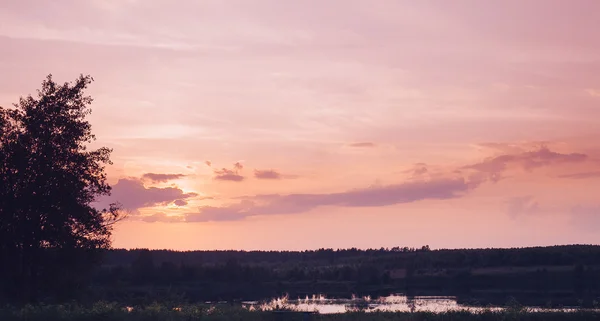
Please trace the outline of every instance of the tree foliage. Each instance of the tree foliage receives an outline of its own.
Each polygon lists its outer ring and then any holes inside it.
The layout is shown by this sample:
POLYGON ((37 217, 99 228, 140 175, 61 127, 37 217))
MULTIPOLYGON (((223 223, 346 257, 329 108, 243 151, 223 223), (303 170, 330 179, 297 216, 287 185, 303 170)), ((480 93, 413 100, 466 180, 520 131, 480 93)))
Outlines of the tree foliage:
POLYGON ((50 74, 43 82, 36 96, 21 97, 14 108, 0 108, 0 263, 2 267, 2 290, 6 297, 30 301, 35 300, 41 295, 52 295, 59 290, 80 286, 79 273, 74 273, 88 264, 95 250, 109 248, 112 225, 119 220, 118 207, 114 204, 102 211, 91 205, 98 197, 111 194, 106 178, 105 166, 110 163, 110 149, 104 147, 93 150, 88 150, 88 145, 96 139, 86 118, 91 112, 92 98, 83 93, 93 79, 89 76, 81 76, 71 83, 57 84, 50 74))

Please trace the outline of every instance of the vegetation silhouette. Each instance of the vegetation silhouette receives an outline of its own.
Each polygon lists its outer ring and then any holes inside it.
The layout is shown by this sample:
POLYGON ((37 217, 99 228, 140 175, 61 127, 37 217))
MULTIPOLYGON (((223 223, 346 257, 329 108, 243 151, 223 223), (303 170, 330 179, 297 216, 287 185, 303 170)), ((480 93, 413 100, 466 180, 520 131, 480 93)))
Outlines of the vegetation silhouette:
POLYGON ((81 76, 71 83, 57 84, 49 74, 37 92, 37 97, 29 96, 21 98, 14 108, 0 108, 0 261, 1 295, 8 301, 32 302, 73 297, 84 286, 92 267, 97 264, 101 250, 109 248, 112 225, 122 218, 117 204, 112 204, 108 209, 98 210, 91 205, 100 196, 109 195, 111 189, 106 180, 105 165, 110 163, 110 149, 104 147, 88 151, 88 144, 96 139, 86 118, 91 112, 92 98, 83 93, 93 79, 89 76, 81 76))
POLYGON ((545 306, 576 305, 593 306, 600 296, 600 246, 584 245, 560 246, 504 249, 470 249, 432 250, 426 246, 419 248, 361 249, 326 249, 303 251, 180 251, 136 249, 131 250, 113 249, 108 251, 101 267, 96 270, 93 276, 94 293, 90 293, 91 298, 139 304, 156 300, 160 302, 192 302, 230 300, 259 300, 288 294, 292 298, 323 294, 329 297, 349 298, 353 295, 378 297, 396 293, 405 293, 409 295, 456 295, 462 304, 504 304, 511 295, 527 305, 545 306))

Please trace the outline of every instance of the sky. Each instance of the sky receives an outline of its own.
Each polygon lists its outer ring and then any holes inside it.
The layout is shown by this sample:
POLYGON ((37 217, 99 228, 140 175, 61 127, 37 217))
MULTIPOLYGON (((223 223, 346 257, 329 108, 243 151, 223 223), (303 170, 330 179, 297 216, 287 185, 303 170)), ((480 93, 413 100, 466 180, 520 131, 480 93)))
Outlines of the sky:
POLYGON ((9 106, 21 96, 36 92, 45 76, 51 73, 58 82, 72 81, 80 74, 90 74, 95 80, 87 91, 94 99, 89 120, 98 139, 93 145, 113 148, 113 165, 106 168, 113 195, 98 200, 98 207, 118 200, 129 215, 114 231, 113 246, 127 248, 289 250, 328 248, 371 248, 428 245, 432 248, 512 247, 600 242, 600 140, 600 2, 596 0, 507 0, 503 1, 447 0, 330 0, 283 1, 279 0, 58 0, 54 1, 2 0, 0 4, 0 106, 9 106))

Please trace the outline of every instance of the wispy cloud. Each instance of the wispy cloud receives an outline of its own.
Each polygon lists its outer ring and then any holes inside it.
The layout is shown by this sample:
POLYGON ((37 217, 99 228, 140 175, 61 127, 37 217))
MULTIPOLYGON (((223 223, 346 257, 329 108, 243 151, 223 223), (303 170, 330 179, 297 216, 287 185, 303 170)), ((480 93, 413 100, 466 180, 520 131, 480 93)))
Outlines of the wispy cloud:
POLYGON ((281 214, 292 214, 304 212, 324 206, 359 207, 376 207, 407 203, 428 199, 448 199, 461 197, 478 186, 480 182, 466 180, 462 178, 449 178, 437 180, 409 182, 385 186, 377 186, 337 193, 321 194, 258 195, 234 204, 218 207, 209 206, 201 207, 199 212, 187 214, 185 220, 189 222, 239 220, 251 216, 281 214))
POLYGON ((589 157, 585 154, 579 153, 574 153, 564 154, 552 151, 546 147, 542 147, 537 150, 512 154, 505 154, 489 158, 477 163, 469 165, 463 167, 463 169, 471 169, 483 173, 488 174, 495 179, 499 179, 501 174, 509 169, 517 167, 528 171, 547 166, 568 163, 579 163, 584 161, 589 157))
POLYGON ((550 142, 541 142, 535 141, 533 142, 510 143, 506 142, 486 142, 477 144, 477 146, 481 147, 506 154, 516 154, 525 152, 532 149, 534 150, 540 148, 540 146, 545 146, 550 142))
POLYGON ((139 215, 131 217, 129 218, 132 220, 136 220, 145 222, 149 223, 160 222, 173 223, 182 222, 184 217, 176 215, 171 215, 171 216, 164 213, 154 213, 156 214, 148 215, 139 215))
POLYGON ((426 163, 417 163, 411 168, 407 170, 403 171, 403 173, 409 174, 409 177, 413 179, 418 179, 423 178, 429 173, 429 169, 426 163))
POLYGON ((148 173, 144 173, 142 177, 143 179, 147 179, 152 181, 153 182, 166 182, 170 180, 173 180, 181 178, 187 176, 184 174, 166 174, 148 173))
POLYGON ((562 178, 573 179, 583 179, 596 178, 600 177, 600 171, 590 171, 588 172, 581 172, 569 174, 559 175, 558 177, 562 178))
POLYGON ((356 142, 358 143, 353 143, 348 146, 354 147, 363 148, 377 147, 376 146, 376 144, 371 142, 356 142))
POLYGON ((278 172, 274 170, 268 169, 270 170, 255 170, 254 173, 254 177, 258 179, 263 179, 270 180, 268 179, 274 180, 281 179, 282 175, 278 172))

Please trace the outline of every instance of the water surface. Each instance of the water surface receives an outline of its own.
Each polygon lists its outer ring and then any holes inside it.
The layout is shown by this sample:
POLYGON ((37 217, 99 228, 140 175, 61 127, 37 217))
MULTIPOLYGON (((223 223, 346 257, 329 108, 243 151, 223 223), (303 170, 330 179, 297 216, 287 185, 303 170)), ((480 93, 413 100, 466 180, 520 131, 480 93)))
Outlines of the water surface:
MULTIPOLYGON (((342 313, 354 311, 359 311, 374 312, 378 311, 395 312, 418 312, 422 311, 439 313, 443 312, 460 310, 474 312, 480 312, 485 310, 496 311, 504 309, 504 307, 496 306, 488 306, 484 307, 459 304, 454 296, 408 296, 397 294, 373 299, 369 296, 363 297, 354 297, 350 299, 343 299, 327 298, 321 295, 314 295, 310 297, 291 299, 287 297, 276 298, 266 302, 250 301, 241 302, 245 307, 251 310, 277 310, 284 309, 298 311, 316 312, 325 314, 330 313, 342 313)), ((532 311, 546 310, 553 311, 574 311, 576 307, 571 307, 559 309, 543 309, 539 307, 527 307, 532 311)))

